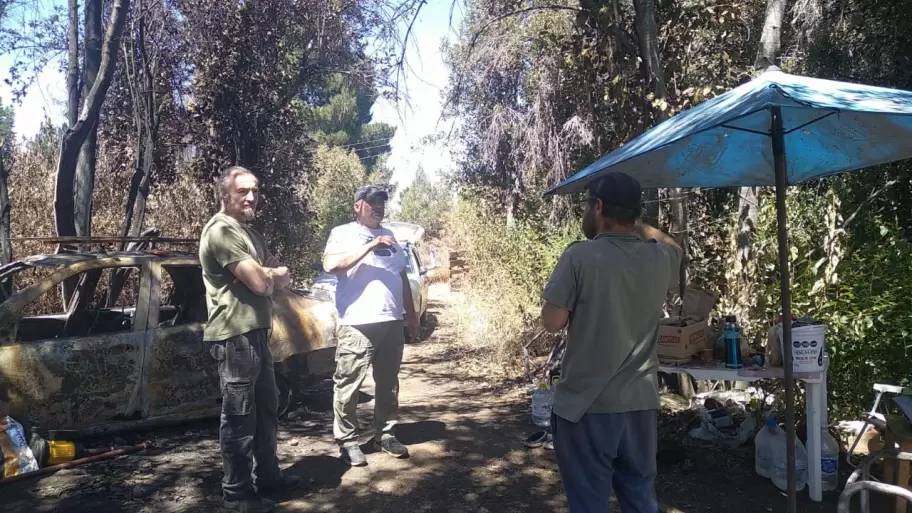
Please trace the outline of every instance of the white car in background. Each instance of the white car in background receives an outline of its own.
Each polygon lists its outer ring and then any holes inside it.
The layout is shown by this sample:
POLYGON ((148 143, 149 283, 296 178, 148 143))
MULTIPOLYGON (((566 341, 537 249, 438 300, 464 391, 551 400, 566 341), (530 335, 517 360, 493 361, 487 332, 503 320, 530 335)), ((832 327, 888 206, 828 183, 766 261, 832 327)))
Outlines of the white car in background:
MULTIPOLYGON (((381 225, 393 232, 395 238, 408 254, 406 271, 410 286, 415 310, 418 315, 422 326, 426 324, 427 317, 429 282, 427 275, 429 268, 423 264, 416 245, 422 238, 425 232, 424 228, 416 224, 401 222, 386 222, 381 225)), ((316 298, 334 301, 337 282, 337 277, 333 274, 324 272, 321 264, 314 264, 314 268, 322 272, 316 279, 311 288, 316 298)))

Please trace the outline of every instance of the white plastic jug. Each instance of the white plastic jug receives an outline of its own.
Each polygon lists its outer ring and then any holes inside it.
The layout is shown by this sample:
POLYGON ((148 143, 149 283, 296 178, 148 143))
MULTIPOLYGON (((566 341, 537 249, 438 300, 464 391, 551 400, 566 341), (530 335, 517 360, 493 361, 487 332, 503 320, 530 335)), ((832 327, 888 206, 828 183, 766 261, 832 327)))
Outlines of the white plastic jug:
POLYGON ((544 382, 540 382, 538 387, 534 392, 532 398, 532 420, 534 425, 542 427, 549 427, 552 413, 552 395, 551 391, 544 382))
POLYGON ((777 425, 775 419, 769 417, 764 427, 760 429, 754 439, 755 451, 755 470, 759 476, 771 479, 773 476, 773 439, 777 437, 784 438, 785 434, 777 425))
MULTIPOLYGON (((787 445, 786 437, 784 431, 782 436, 772 438, 773 456, 773 473, 772 482, 781 490, 786 491, 788 486, 787 455, 786 449, 787 445)), ((800 440, 796 438, 795 445, 796 491, 802 491, 807 484, 808 468, 808 458, 805 446, 800 440)))
POLYGON ((822 491, 832 491, 838 489, 839 479, 838 471, 839 453, 839 446, 835 438, 831 435, 826 427, 823 427, 821 431, 821 464, 822 486, 822 491))

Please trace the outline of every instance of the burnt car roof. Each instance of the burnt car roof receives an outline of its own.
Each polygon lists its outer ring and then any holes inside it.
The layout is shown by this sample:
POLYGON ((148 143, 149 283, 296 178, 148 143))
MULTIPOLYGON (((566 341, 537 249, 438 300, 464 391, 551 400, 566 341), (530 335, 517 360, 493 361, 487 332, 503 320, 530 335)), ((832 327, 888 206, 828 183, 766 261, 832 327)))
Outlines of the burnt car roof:
POLYGON ((35 267, 57 267, 70 264, 86 262, 94 260, 122 259, 134 261, 139 260, 162 260, 175 259, 198 258, 196 253, 181 251, 148 250, 140 251, 106 252, 68 252, 53 254, 43 254, 33 255, 19 260, 19 262, 35 267))

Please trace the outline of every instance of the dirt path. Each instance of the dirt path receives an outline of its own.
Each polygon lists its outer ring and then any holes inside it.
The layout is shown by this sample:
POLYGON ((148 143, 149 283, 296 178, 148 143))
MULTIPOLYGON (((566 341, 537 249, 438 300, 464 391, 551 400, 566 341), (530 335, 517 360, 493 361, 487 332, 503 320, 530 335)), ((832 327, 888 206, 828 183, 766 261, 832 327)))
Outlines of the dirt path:
MULTIPOLYGON (((498 385, 462 376, 454 330, 448 319, 449 297, 445 288, 432 291, 431 324, 436 325, 428 340, 407 347, 401 375, 401 423, 397 430, 401 440, 410 446, 411 458, 399 461, 367 450, 369 466, 351 469, 340 463, 331 433, 331 382, 324 382, 309 392, 302 404, 280 426, 279 454, 282 466, 305 477, 307 484, 299 492, 283 498, 280 511, 299 512, 355 511, 384 513, 441 512, 567 512, 553 451, 524 449, 520 441, 531 432, 527 395, 514 384, 498 385)), ((215 420, 177 428, 125 435, 119 444, 152 439, 156 449, 66 471, 38 480, 0 488, 0 510, 15 512, 217 512, 221 472, 215 420)), ((664 440, 660 449, 658 491, 665 511, 684 513, 731 511, 759 513, 785 510, 785 498, 768 482, 754 476, 750 453, 724 453, 683 445, 678 439, 664 440)), ((806 492, 799 494, 799 511, 835 513, 834 496, 822 504, 808 503, 806 492)), ((364 426, 370 426, 373 384, 366 385, 359 410, 364 426)))

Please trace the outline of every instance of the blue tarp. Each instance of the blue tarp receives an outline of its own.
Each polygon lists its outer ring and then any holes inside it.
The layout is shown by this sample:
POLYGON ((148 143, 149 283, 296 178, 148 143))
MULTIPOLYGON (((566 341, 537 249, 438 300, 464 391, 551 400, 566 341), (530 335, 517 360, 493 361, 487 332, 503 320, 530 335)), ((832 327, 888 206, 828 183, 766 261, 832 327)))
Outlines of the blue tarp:
POLYGON ((791 75, 773 68, 751 81, 668 119, 585 168, 550 190, 546 194, 581 192, 589 181, 606 171, 623 171, 638 179, 644 188, 671 187, 770 186, 775 184, 770 132, 770 107, 781 106, 784 127, 787 177, 789 184, 912 157, 912 92, 791 75))

